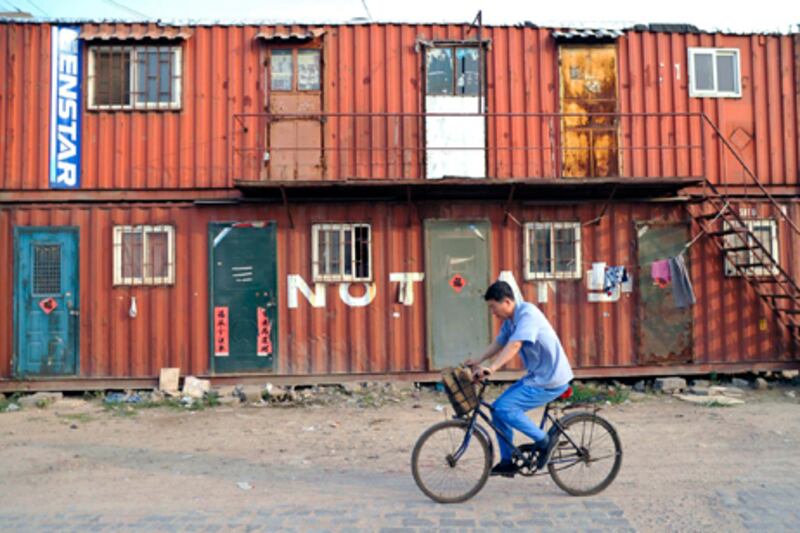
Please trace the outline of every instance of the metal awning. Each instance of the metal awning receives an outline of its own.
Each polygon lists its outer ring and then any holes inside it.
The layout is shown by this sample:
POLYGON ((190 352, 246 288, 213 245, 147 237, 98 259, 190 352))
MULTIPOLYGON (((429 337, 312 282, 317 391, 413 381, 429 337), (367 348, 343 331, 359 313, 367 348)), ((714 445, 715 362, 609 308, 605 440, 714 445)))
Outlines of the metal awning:
POLYGON ((301 42, 313 40, 321 36, 325 33, 324 29, 320 28, 301 30, 293 30, 289 28, 285 28, 281 29, 274 27, 259 31, 255 36, 255 39, 270 42, 276 42, 288 41, 301 42))
POLYGON ((80 39, 88 41, 131 40, 186 40, 194 33, 191 28, 184 26, 164 26, 153 24, 132 24, 117 23, 111 24, 83 25, 80 34, 80 39))
POLYGON ((624 35, 623 31, 615 29, 569 29, 553 30, 552 37, 558 41, 577 42, 607 42, 616 40, 624 35))

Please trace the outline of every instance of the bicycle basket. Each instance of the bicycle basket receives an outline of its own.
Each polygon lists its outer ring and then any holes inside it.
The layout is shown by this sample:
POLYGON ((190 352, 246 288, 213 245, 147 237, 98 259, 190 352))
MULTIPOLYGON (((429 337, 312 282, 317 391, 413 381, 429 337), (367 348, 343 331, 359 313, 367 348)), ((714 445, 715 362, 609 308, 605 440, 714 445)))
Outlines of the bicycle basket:
POLYGON ((449 400, 455 412, 458 416, 462 416, 470 412, 478 406, 478 399, 475 387, 472 378, 472 374, 468 369, 461 367, 455 368, 447 368, 442 371, 442 381, 449 400))

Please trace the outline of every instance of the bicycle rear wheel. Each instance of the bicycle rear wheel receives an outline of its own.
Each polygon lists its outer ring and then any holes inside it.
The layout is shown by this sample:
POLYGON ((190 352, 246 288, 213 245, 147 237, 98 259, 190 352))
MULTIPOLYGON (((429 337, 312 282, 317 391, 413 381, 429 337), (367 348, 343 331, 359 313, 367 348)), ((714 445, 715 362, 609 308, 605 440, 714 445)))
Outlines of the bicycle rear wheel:
POLYGON ((431 426, 419 438, 412 453, 412 474, 416 483, 422 492, 435 501, 441 503, 457 503, 465 501, 477 494, 485 484, 489 476, 492 458, 489 444, 483 434, 478 431, 472 433, 469 444, 461 457, 456 461, 454 456, 464 441, 469 425, 465 420, 449 420, 431 426))
POLYGON ((575 496, 587 496, 599 493, 611 484, 620 470, 622 459, 621 443, 616 431, 609 422, 593 413, 583 412, 569 415, 558 421, 564 430, 554 432, 558 439, 553 447, 548 465, 548 470, 554 482, 564 491, 575 496))

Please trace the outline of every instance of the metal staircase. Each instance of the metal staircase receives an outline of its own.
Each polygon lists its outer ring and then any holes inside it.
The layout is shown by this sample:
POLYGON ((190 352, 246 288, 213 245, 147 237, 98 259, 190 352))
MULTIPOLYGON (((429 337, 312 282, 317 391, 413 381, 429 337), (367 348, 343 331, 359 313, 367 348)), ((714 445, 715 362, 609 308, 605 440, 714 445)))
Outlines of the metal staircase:
MULTIPOLYGON (((779 322, 785 326, 794 341, 793 352, 800 343, 800 288, 793 278, 781 267, 777 258, 773 256, 769 247, 752 230, 749 223, 741 217, 734 205, 736 201, 723 194, 713 184, 706 180, 703 201, 695 206, 703 212, 697 213, 687 206, 688 211, 700 228, 723 254, 726 262, 726 268, 735 270, 737 274, 743 277, 756 293, 774 313, 779 322)), ((777 218, 788 221, 795 231, 796 227, 768 192, 767 194, 780 214, 777 218)))

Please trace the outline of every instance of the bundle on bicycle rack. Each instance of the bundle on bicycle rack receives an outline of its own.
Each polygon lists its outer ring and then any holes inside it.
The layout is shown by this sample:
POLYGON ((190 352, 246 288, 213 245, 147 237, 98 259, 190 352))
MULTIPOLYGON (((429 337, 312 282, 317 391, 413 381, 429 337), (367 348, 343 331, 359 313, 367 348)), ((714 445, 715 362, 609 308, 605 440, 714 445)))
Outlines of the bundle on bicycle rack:
POLYGON ((471 371, 463 367, 452 367, 442 370, 442 381, 449 400, 457 416, 462 416, 470 412, 477 407, 479 402, 471 371))

